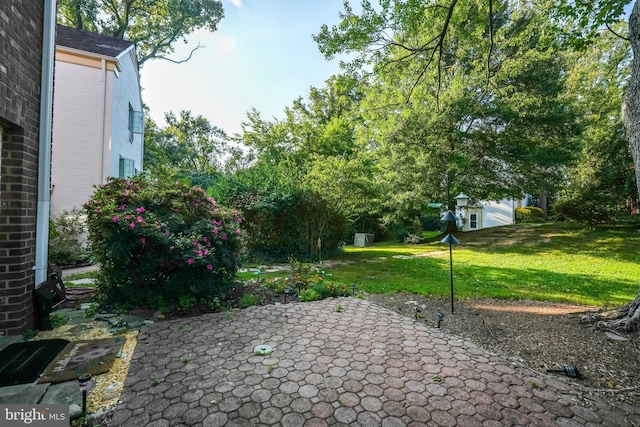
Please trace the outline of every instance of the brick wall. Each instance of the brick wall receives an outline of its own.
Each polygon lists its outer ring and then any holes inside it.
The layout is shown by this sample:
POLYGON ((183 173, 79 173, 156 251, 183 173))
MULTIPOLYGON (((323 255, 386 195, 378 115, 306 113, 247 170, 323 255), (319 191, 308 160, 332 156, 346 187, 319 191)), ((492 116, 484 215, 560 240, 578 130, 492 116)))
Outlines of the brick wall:
POLYGON ((11 335, 20 334, 35 325, 32 300, 34 280, 36 215, 41 64, 44 2, 29 0, 0 0, 0 123, 2 138, 0 151, 0 334, 11 335))

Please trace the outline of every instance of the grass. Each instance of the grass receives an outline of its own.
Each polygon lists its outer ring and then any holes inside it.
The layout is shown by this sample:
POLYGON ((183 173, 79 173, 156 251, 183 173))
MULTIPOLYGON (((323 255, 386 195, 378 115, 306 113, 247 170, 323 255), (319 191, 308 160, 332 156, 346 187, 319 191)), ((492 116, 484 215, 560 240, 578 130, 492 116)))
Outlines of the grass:
MULTIPOLYGON (((572 224, 545 224, 537 227, 509 227, 459 234, 462 245, 453 247, 454 290, 457 298, 496 298, 529 299, 606 306, 628 303, 637 295, 640 273, 640 266, 637 262, 640 251, 640 232, 635 228, 608 227, 592 231, 572 224)), ((449 296, 450 278, 448 246, 436 243, 409 246, 400 243, 384 242, 368 248, 347 247, 342 258, 355 263, 330 269, 333 279, 346 283, 355 283, 360 289, 370 293, 392 293, 403 291, 430 296, 449 296), (409 258, 398 258, 417 255, 422 256, 409 258)))
MULTIPOLYGON (((98 274, 97 270, 93 271, 91 271, 66 275, 63 278, 66 286, 66 282, 67 282, 84 279, 96 279, 98 274)), ((81 285, 84 286, 91 286, 91 284, 84 284, 86 285, 81 285)), ((69 285, 73 286, 73 283, 69 285)))

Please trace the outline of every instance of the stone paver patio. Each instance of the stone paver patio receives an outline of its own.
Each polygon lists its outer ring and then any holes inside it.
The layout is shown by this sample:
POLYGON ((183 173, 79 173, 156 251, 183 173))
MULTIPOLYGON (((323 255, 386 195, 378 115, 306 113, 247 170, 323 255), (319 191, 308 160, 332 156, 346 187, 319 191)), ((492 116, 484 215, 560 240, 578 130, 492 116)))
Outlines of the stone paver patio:
POLYGON ((508 360, 470 343, 366 301, 354 298, 341 298, 310 303, 264 306, 154 324, 141 332, 123 393, 111 421, 110 426, 316 426, 337 425, 370 426, 509 426, 517 425, 562 426, 640 426, 640 408, 628 406, 613 408, 597 397, 581 397, 576 385, 568 381, 511 364, 508 360), (273 353, 267 356, 254 355, 253 348, 262 344, 273 346, 273 353))

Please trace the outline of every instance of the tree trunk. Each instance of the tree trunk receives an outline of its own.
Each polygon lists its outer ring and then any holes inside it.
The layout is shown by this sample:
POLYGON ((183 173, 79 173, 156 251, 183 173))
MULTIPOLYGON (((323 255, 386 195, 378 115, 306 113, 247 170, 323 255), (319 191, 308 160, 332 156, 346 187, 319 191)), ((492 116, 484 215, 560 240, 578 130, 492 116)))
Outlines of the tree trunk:
MULTIPOLYGON (((622 117, 634 164, 638 194, 640 199, 640 0, 636 0, 629 21, 629 36, 633 55, 631 75, 629 85, 624 97, 622 105, 622 117)), ((616 319, 600 322, 597 326, 603 329, 612 329, 627 332, 636 332, 640 327, 640 287, 638 294, 633 302, 621 308, 616 319)))
POLYGON ((635 4, 629 20, 629 36, 633 55, 631 75, 629 85, 622 103, 622 117, 635 168, 636 180, 638 195, 640 199, 640 0, 637 0, 635 4))

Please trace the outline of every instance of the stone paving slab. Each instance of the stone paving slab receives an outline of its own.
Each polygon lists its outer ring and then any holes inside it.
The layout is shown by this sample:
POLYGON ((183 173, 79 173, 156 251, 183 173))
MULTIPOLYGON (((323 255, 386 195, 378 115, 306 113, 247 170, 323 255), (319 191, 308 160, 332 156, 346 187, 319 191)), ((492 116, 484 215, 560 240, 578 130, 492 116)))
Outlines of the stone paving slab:
POLYGON ((576 384, 512 364, 506 359, 466 341, 366 301, 355 298, 342 298, 306 303, 265 306, 157 323, 141 331, 121 398, 109 426, 347 426, 572 426, 640 426, 640 407, 613 408, 599 398, 582 396, 576 384), (253 353, 254 346, 266 344, 273 348, 271 355, 259 356, 253 353), (336 311, 338 302, 343 310, 336 311))

